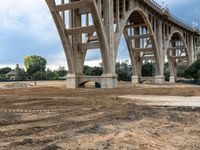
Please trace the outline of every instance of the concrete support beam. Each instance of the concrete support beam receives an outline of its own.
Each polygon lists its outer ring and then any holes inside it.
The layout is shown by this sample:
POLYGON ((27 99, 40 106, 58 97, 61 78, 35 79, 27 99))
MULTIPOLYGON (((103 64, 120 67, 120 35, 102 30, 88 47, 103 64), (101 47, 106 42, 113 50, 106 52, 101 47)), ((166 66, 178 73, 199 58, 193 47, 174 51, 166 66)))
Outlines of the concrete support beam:
POLYGON ((133 28, 142 27, 146 27, 146 24, 129 24, 131 25, 126 25, 125 28, 133 28))
POLYGON ((84 0, 80 0, 82 1, 77 1, 64 4, 58 5, 56 7, 56 11, 62 11, 69 10, 78 9, 83 7, 87 7, 86 2, 85 4, 84 0))
POLYGON ((68 74, 67 77, 67 88, 78 88, 79 87, 78 76, 75 74, 68 74))
POLYGON ((171 47, 167 49, 169 50, 173 50, 186 49, 186 47, 184 46, 177 46, 175 47, 171 47))
POLYGON ((170 76, 170 80, 169 78, 170 82, 169 80, 170 83, 175 83, 176 81, 176 77, 174 76, 170 76))
POLYGON ((95 42, 91 43, 84 43, 78 44, 78 48, 79 50, 83 50, 96 49, 100 48, 100 46, 99 42, 95 42))
POLYGON ((140 35, 135 35, 128 37, 132 40, 133 39, 138 39, 147 38, 151 38, 152 36, 152 34, 144 34, 140 35))
POLYGON ((148 52, 155 51, 155 48, 133 48, 133 51, 144 52, 148 52))
POLYGON ((155 76, 155 83, 158 84, 163 84, 165 82, 165 78, 164 75, 162 76, 155 76))
POLYGON ((134 76, 136 75, 132 76, 132 83, 135 84, 139 84, 140 80, 140 77, 138 76, 134 76))
POLYGON ((195 56, 194 41, 194 39, 193 34, 190 38, 191 48, 190 47, 191 51, 191 55, 190 53, 192 59, 190 63, 193 63, 195 60, 196 59, 195 56))
POLYGON ((76 27, 69 29, 65 29, 65 33, 68 35, 80 34, 85 33, 90 33, 90 34, 96 31, 95 26, 93 25, 89 26, 81 27, 76 27))
POLYGON ((114 88, 118 87, 118 85, 117 76, 115 76, 112 74, 103 74, 101 80, 101 84, 102 88, 114 88))
POLYGON ((122 0, 122 18, 125 18, 126 14, 126 0, 122 0))

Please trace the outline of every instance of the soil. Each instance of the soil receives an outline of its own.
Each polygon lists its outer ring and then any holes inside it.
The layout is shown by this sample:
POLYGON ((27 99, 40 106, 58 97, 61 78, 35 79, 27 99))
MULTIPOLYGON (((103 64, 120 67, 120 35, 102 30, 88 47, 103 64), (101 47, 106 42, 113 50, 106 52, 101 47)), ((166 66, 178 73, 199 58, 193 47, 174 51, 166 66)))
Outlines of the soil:
MULTIPOLYGON (((118 149, 141 150, 145 149, 150 150, 154 149, 161 150, 178 150, 182 149, 195 150, 200 150, 200 109, 191 107, 170 107, 143 105, 138 105, 132 101, 124 99, 118 99, 119 96, 128 95, 154 95, 177 96, 200 96, 200 87, 191 85, 177 84, 153 85, 149 84, 145 84, 133 86, 128 83, 120 83, 120 87, 115 89, 89 89, 91 88, 69 89, 65 89, 65 81, 54 81, 50 82, 38 82, 36 86, 31 86, 18 88, 12 87, 0 89, 0 150, 55 150, 78 149, 118 149)), ((33 85, 33 83, 26 83, 33 85)))

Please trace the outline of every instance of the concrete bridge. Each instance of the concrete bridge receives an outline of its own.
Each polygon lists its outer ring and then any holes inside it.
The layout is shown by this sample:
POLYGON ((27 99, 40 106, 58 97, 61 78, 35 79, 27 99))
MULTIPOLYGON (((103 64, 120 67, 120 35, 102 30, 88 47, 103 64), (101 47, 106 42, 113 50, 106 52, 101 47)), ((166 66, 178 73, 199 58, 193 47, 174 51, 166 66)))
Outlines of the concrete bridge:
POLYGON ((186 63, 191 64, 195 58, 195 49, 197 49, 197 39, 199 35, 198 30, 183 22, 169 12, 168 8, 163 8, 153 0, 68 0, 61 0, 60 2, 53 0, 46 0, 53 17, 61 39, 68 63, 69 73, 67 77, 67 86, 70 88, 77 88, 81 83, 86 81, 86 79, 93 80, 92 77, 87 77, 83 75, 83 67, 86 54, 89 49, 100 49, 101 53, 104 71, 103 75, 100 78, 94 77, 94 81, 101 82, 102 88, 113 88, 118 86, 117 81, 117 76, 115 72, 115 67, 120 38, 124 36, 127 44, 133 69, 133 73, 132 82, 137 83, 140 81, 142 63, 151 60, 155 62, 156 66, 156 75, 154 78, 155 83, 160 83, 161 85, 164 81, 164 64, 167 58, 169 63, 170 73, 170 81, 175 82, 177 73, 176 72, 176 67, 178 63, 186 63))

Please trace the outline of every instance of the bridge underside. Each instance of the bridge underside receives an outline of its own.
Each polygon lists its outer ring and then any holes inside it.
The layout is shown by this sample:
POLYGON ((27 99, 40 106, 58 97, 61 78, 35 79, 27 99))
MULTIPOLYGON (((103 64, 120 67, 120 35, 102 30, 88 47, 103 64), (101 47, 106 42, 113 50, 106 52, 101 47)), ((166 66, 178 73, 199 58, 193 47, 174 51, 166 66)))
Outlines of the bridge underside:
POLYGON ((157 4, 149 0, 69 0, 69 2, 63 0, 59 3, 54 0, 46 0, 53 17, 61 39, 68 63, 69 73, 67 77, 67 86, 70 88, 75 88, 88 80, 92 80, 101 84, 102 88, 114 88, 118 86, 117 81, 117 76, 115 72, 115 67, 119 43, 121 36, 124 36, 126 41, 133 70, 132 82, 139 83, 142 78, 141 70, 142 68, 142 64, 146 62, 155 62, 156 66, 156 73, 153 81, 156 83, 164 83, 164 65, 167 57, 169 63, 170 73, 170 81, 175 82, 177 73, 175 69, 178 63, 187 63, 188 65, 192 63, 194 59, 194 51, 196 47, 198 35, 196 31, 178 20, 172 16, 167 9, 163 9, 157 4), (101 77, 88 77, 83 74, 83 67, 87 50, 100 49, 101 53, 104 72, 101 77))

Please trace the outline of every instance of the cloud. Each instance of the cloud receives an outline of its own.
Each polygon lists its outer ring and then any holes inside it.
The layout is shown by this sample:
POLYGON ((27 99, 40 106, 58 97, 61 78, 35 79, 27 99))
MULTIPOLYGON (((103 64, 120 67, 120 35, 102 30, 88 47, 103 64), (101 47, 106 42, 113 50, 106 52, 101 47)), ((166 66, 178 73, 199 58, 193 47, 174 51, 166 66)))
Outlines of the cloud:
POLYGON ((23 63, 23 56, 28 55, 36 54, 44 56, 44 57, 49 55, 49 53, 53 54, 57 52, 60 47, 61 43, 52 18, 44 0, 20 0, 20 2, 17 0, 9 0, 2 3, 1 2, 0 9, 0 50, 0 64, 5 63, 23 63))
POLYGON ((48 59, 49 63, 47 64, 47 68, 50 68, 54 70, 58 69, 59 66, 64 66, 67 70, 68 68, 67 63, 64 51, 63 50, 59 50, 57 54, 51 55, 47 58, 50 58, 48 59))

